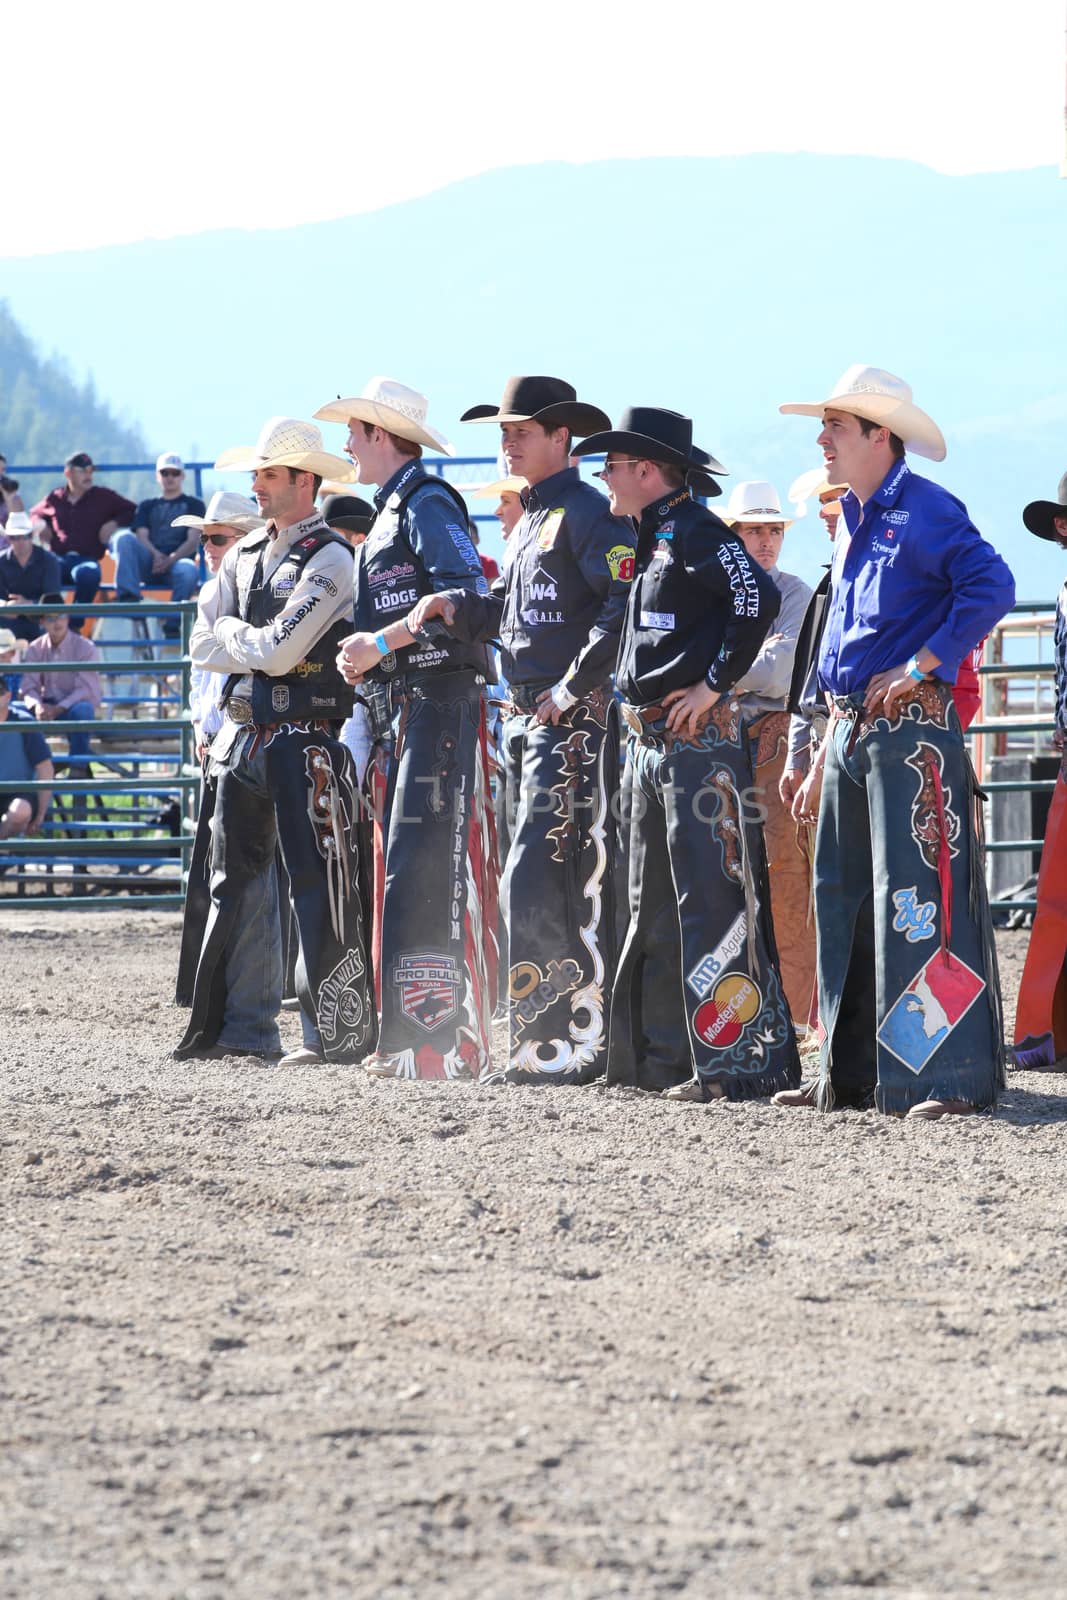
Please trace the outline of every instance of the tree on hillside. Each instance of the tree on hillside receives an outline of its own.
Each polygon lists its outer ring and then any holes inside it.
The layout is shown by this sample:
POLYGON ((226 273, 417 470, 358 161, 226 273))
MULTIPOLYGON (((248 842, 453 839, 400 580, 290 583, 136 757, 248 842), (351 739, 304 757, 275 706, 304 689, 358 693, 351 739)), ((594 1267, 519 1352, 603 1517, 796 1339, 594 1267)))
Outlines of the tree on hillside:
MULTIPOLYGON (((74 449, 87 449, 97 463, 148 459, 148 449, 139 429, 122 424, 97 396, 91 376, 79 387, 59 358, 44 358, 16 321, 6 302, 0 302, 0 449, 10 464, 61 463, 74 449)), ((154 477, 143 474, 100 474, 100 480, 135 499, 153 492, 154 477)), ((22 493, 27 507, 54 485, 52 476, 35 474, 22 481, 22 493)))

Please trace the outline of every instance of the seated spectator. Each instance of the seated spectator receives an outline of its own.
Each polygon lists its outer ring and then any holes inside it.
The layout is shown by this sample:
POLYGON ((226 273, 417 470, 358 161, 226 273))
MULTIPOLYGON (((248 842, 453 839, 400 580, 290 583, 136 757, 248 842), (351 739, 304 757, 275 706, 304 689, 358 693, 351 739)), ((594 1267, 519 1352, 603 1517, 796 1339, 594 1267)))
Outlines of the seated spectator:
MULTIPOLYGON (((101 703, 100 675, 88 665, 99 660, 95 645, 71 629, 68 614, 58 613, 43 617, 45 633, 27 644, 23 660, 22 696, 40 722, 58 720, 85 721, 94 720, 101 703), (69 672, 49 671, 50 667, 61 662, 86 663, 83 670, 69 672)), ((69 734, 70 765, 84 765, 89 759, 90 741, 87 731, 69 734)), ((63 604, 62 595, 45 594, 41 604, 63 604)))
MULTIPOLYGON (((116 535, 112 548, 116 563, 116 588, 118 600, 128 602, 141 600, 143 586, 170 590, 175 601, 190 599, 198 586, 199 572, 197 561, 200 529, 191 527, 185 518, 204 518, 205 506, 199 498, 183 493, 184 465, 177 453, 161 453, 156 462, 156 475, 163 494, 141 502, 136 508, 130 528, 116 535)), ((163 624, 163 637, 177 639, 181 630, 178 617, 167 617, 163 624)))
MULTIPOLYGON (((9 733, 0 736, 0 781, 22 783, 33 780, 50 781, 54 778, 54 768, 47 743, 30 721, 12 710, 12 685, 8 679, 0 677, 0 723, 12 719, 26 722, 19 734, 9 733)), ((50 791, 42 789, 21 794, 16 791, 0 791, 0 840, 36 833, 45 817, 51 800, 50 791)))
POLYGON ((11 514, 17 512, 24 513, 24 504, 19 492, 19 483, 8 476, 6 457, 0 453, 0 550, 6 549, 6 541, 4 537, 5 526, 11 514))
POLYGON ((20 603, 38 604, 44 594, 58 591, 64 582, 60 560, 53 552, 34 542, 30 517, 24 512, 14 512, 9 516, 6 531, 10 548, 0 556, 0 603, 4 608, 4 620, 16 637, 27 641, 37 637, 41 631, 38 618, 13 614, 9 609, 20 603))
POLYGON ((112 534, 121 526, 128 524, 136 509, 133 503, 109 488, 93 484, 94 463, 87 452, 77 452, 67 458, 64 470, 67 486, 54 489, 33 507, 30 514, 35 523, 42 523, 41 539, 60 559, 65 583, 73 583, 75 602, 87 605, 95 599, 100 583, 100 557, 107 548, 112 534))

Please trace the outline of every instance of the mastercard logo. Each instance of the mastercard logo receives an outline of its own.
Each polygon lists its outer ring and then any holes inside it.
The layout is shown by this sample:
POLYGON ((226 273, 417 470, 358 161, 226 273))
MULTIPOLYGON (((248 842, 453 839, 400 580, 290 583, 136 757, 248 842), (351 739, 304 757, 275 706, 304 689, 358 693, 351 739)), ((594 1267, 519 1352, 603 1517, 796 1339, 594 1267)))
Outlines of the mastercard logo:
POLYGON ((698 1007, 693 1020, 694 1033, 702 1042, 712 1049, 725 1049, 737 1042, 745 1026, 755 1018, 762 1006, 762 994, 757 984, 746 975, 732 972, 726 974, 718 981, 711 996, 698 1007))

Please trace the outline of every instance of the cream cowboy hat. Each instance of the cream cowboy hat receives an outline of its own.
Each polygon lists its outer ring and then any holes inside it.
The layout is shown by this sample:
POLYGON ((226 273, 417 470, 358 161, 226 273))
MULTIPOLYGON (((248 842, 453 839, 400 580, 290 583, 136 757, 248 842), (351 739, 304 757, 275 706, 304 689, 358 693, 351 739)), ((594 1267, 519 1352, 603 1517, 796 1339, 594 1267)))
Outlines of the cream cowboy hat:
POLYGON ((424 395, 390 378, 379 376, 370 379, 361 396, 345 399, 340 397, 323 405, 314 414, 316 420, 337 422, 347 425, 352 418, 374 425, 408 440, 449 455, 456 455, 455 447, 441 434, 427 423, 428 402, 424 395))
POLYGON ((751 480, 738 483, 734 488, 721 518, 728 525, 757 525, 769 523, 782 523, 783 529, 792 525, 793 519, 785 517, 782 511, 777 490, 768 481, 751 480))
POLYGON ((511 475, 483 485, 476 485, 468 487, 465 492, 473 498, 490 499, 498 499, 505 493, 519 494, 523 490, 529 487, 528 482, 524 477, 511 475))
POLYGON ((811 469, 797 477, 791 485, 787 493, 787 498, 793 507, 797 519, 806 516, 808 501, 814 498, 821 501, 824 494, 831 491, 838 499, 848 491, 848 484, 830 484, 824 466, 811 469))
POLYGON ((298 419, 275 416, 265 422, 255 446, 234 447, 224 452, 214 463, 217 470, 253 471, 266 466, 285 466, 348 483, 355 482, 355 470, 347 461, 324 450, 321 431, 312 424, 298 419))
POLYGON ((228 526, 238 529, 243 533, 255 532, 266 525, 265 519, 260 516, 254 501, 231 491, 217 491, 212 495, 203 517, 187 514, 175 518, 172 526, 203 527, 228 526))
POLYGON ((912 389, 907 383, 887 371, 857 364, 848 368, 838 381, 829 397, 821 401, 780 404, 780 413, 821 417, 828 408, 847 412, 888 428, 902 440, 906 449, 932 460, 943 461, 947 452, 944 438, 936 423, 912 402, 912 389))
POLYGON ((10 537, 23 537, 32 538, 34 532, 32 519, 27 512, 10 512, 6 525, 0 528, 0 532, 10 537))

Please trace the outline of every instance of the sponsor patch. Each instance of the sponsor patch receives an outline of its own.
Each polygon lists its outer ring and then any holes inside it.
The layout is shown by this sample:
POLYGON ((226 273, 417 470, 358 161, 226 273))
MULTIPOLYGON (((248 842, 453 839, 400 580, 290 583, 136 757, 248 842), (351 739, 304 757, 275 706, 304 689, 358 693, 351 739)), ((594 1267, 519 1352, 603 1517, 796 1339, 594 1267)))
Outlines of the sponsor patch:
POLYGON ((657 531, 657 539, 669 541, 673 540, 675 529, 675 523, 673 519, 664 523, 657 531))
POLYGON ((287 685, 276 685, 272 687, 271 698, 272 710, 282 713, 288 711, 290 703, 290 693, 287 685))
POLYGON ((892 510, 883 513, 883 520, 885 523, 897 526, 903 526, 907 525, 910 519, 910 513, 905 510, 892 510))
POLYGON ((511 969, 509 986, 516 1031, 520 1031, 544 1012, 563 995, 575 989, 582 978, 581 969, 577 962, 569 958, 559 962, 550 960, 546 973, 530 962, 519 963, 511 969))
POLYGON ((735 1044, 745 1028, 758 1014, 762 1006, 762 994, 757 984, 745 974, 731 971, 718 980, 711 998, 707 999, 697 1008, 693 1021, 693 1030, 699 1040, 712 1049, 726 1049, 735 1044))
POLYGON ((303 679, 321 674, 324 669, 324 663, 305 660, 294 667, 293 673, 303 679))
POLYGON ((640 615, 640 627, 667 631, 673 631, 675 627, 675 614, 655 611, 642 611, 640 615))
POLYGON ((563 622, 563 613, 559 611, 540 611, 534 608, 529 608, 521 612, 521 618, 528 627, 535 627, 547 624, 557 624, 563 622))
POLYGON ((928 1061, 950 1035, 986 987, 984 980, 967 965, 949 953, 945 956, 936 950, 891 1007, 877 1032, 877 1041, 915 1074, 921 1073, 928 1061))
POLYGON ((417 599, 417 590, 413 587, 397 591, 387 591, 376 594, 372 597, 375 611, 379 613, 391 612, 414 605, 417 599))
POLYGON ((733 598, 735 615, 753 619, 758 618, 760 610, 759 589, 746 552, 739 542, 723 540, 717 550, 718 557, 729 581, 733 598))
POLYGON ((416 569, 412 563, 398 563, 389 568, 368 573, 368 583, 372 588, 384 582, 414 577, 416 569))
POLYGON ((457 523, 448 523, 445 528, 456 550, 471 572, 481 576, 482 572, 480 560, 470 537, 469 531, 457 523))
POLYGON ((632 547, 620 544, 615 546, 606 553, 606 562, 613 579, 628 582, 633 579, 635 560, 635 553, 632 547))
POLYGON ((546 551, 553 548, 565 514, 564 508, 554 508, 548 514, 537 535, 536 542, 539 548, 546 551))
POLYGON ((295 587, 296 579, 295 574, 290 572, 276 575, 270 585, 272 597, 278 598, 291 593, 295 587))
POLYGON ((661 562, 665 566, 673 564, 673 560, 672 547, 670 542, 662 541, 657 543, 653 551, 651 560, 661 562))
POLYGON ((687 978, 687 982, 692 991, 701 999, 706 999, 716 980, 737 957, 745 945, 747 929, 746 914, 742 911, 736 917, 721 942, 714 951, 703 957, 687 978))
POLYGON ((936 905, 934 901, 917 903, 917 886, 894 891, 892 897, 895 913, 892 925, 893 930, 905 935, 907 942, 914 943, 933 938, 935 933, 936 905))
POLYGON ((338 595, 338 589, 335 583, 325 574, 315 573, 308 575, 307 581, 325 592, 332 599, 338 595))
POLYGON ((361 992, 364 964, 358 952, 353 950, 346 955, 331 972, 320 988, 316 1006, 319 1028, 324 1042, 328 1047, 335 1044, 342 1029, 352 1031, 360 1029, 364 1018, 364 1005, 361 992))
POLYGON ((430 1034, 457 1013, 460 977, 456 961, 448 957, 432 954, 405 954, 398 957, 393 969, 392 980, 399 991, 401 1012, 417 1026, 430 1034))
POLYGON ((302 621, 307 618, 315 607, 321 603, 320 596, 312 595, 294 612, 283 622, 275 628, 275 643, 282 643, 292 634, 302 621))

